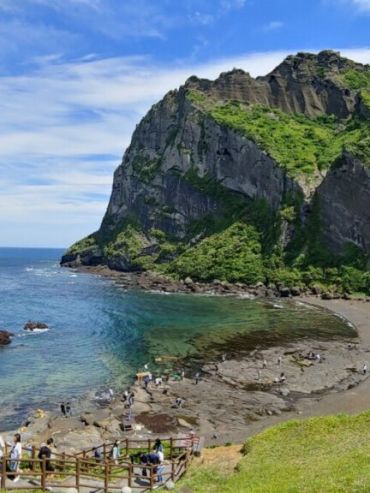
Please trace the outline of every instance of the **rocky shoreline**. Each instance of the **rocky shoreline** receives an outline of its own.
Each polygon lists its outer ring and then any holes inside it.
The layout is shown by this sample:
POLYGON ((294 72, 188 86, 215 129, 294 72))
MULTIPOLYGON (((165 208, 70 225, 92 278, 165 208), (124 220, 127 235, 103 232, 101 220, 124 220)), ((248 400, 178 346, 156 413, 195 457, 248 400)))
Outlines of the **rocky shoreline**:
MULTIPOLYGON (((192 430, 204 436, 208 445, 240 442, 270 424, 294 417, 309 415, 323 402, 343 396, 367 384, 370 397, 370 386, 367 372, 362 371, 363 365, 370 362, 370 337, 364 341, 361 332, 360 337, 327 341, 313 338, 299 340, 283 345, 231 353, 204 364, 199 368, 200 378, 197 384, 193 367, 185 362, 185 379, 173 378, 158 387, 152 382, 146 390, 143 383, 136 382, 131 389, 135 394, 135 402, 132 409, 132 431, 123 431, 129 410, 121 394, 109 402, 97 404, 92 395, 73 406, 73 416, 66 418, 51 412, 37 410, 19 430, 27 443, 38 445, 52 435, 59 451, 75 451, 126 436, 144 437, 183 434, 192 430), (307 359, 308 353, 319 354, 321 359, 307 359), (276 382, 283 372, 287 382, 281 383, 276 382), (183 404, 178 408, 174 403, 179 396, 183 404)), ((366 328, 370 305, 364 301, 359 302, 339 300, 326 301, 316 298, 317 304, 332 309, 324 304, 339 303, 343 306, 353 303, 360 303, 365 312, 366 328)), ((315 303, 314 297, 304 297, 302 302, 315 303)), ((134 287, 129 276, 125 287, 134 287)), ((340 401, 333 412, 341 412, 340 401)), ((117 282, 121 285, 123 279, 119 274, 117 282)))
POLYGON ((354 299, 364 300, 370 303, 370 297, 362 298, 355 298, 345 293, 323 291, 318 287, 304 289, 297 286, 291 287, 271 284, 266 287, 262 282, 252 286, 240 282, 232 283, 226 281, 216 280, 208 283, 195 281, 190 278, 182 280, 176 280, 167 276, 151 271, 126 272, 114 270, 104 265, 91 266, 85 265, 78 265, 71 269, 77 272, 88 273, 108 278, 112 280, 119 286, 125 289, 138 289, 146 291, 151 291, 173 293, 214 294, 212 295, 237 295, 251 298, 274 298, 279 297, 284 298, 306 296, 316 298, 318 297, 324 300, 339 299, 349 300, 354 299))

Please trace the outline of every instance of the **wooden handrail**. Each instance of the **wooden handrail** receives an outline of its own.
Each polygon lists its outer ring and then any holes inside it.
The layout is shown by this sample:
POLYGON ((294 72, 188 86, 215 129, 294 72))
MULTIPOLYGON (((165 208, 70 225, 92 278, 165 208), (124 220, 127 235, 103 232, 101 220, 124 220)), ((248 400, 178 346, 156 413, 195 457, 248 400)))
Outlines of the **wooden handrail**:
MULTIPOLYGON (((118 481, 127 480, 128 485, 133 488, 141 488, 134 483, 134 479, 148 481, 148 487, 151 491, 155 486, 157 465, 148 464, 134 464, 122 457, 117 464, 111 461, 107 455, 108 444, 101 444, 104 454, 101 463, 94 461, 93 457, 87 455, 95 449, 84 450, 74 455, 63 453, 54 453, 51 459, 45 458, 41 459, 37 458, 39 450, 35 446, 28 450, 31 456, 14 461, 20 463, 28 462, 28 471, 17 471, 16 475, 29 478, 39 478, 41 484, 28 487, 21 486, 17 488, 16 484, 12 483, 11 489, 34 490, 40 489, 44 491, 52 484, 58 487, 53 477, 56 473, 71 478, 74 484, 70 486, 79 490, 90 480, 96 481, 100 479, 105 493, 112 490, 119 489, 116 485, 118 481), (148 476, 143 476, 140 469, 144 469, 148 472, 148 476), (51 464, 53 471, 48 469, 51 464)), ((164 473, 162 477, 175 481, 185 473, 193 456, 194 444, 199 443, 199 437, 191 436, 177 437, 161 438, 162 442, 169 441, 170 470, 164 473), (175 457, 174 449, 183 451, 175 457), (181 441, 180 446, 175 447, 176 441, 181 441)), ((6 447, 0 470, 0 489, 7 491, 7 478, 14 476, 14 471, 7 472, 7 464, 11 461, 6 447)), ((146 449, 150 452, 152 448, 153 439, 132 439, 126 438, 118 441, 125 444, 126 458, 131 447, 134 444, 143 444, 142 449, 146 449)))

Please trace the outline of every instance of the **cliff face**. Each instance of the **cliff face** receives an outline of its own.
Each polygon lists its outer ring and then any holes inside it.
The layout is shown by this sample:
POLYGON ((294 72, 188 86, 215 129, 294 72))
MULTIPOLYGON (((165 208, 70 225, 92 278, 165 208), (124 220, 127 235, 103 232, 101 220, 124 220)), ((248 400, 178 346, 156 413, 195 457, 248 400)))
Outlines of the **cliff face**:
POLYGON ((240 69, 224 73, 214 82, 192 77, 178 90, 170 92, 150 110, 137 127, 121 164, 115 172, 112 193, 108 208, 99 231, 72 246, 61 261, 66 265, 106 263, 114 269, 124 270, 148 268, 171 261, 191 248, 204 238, 241 220, 253 225, 262 236, 275 244, 269 250, 289 248, 290 244, 300 244, 296 255, 307 254, 305 231, 312 231, 312 217, 313 203, 320 220, 320 237, 329 250, 339 255, 348 242, 355 244, 366 253, 370 252, 370 175, 368 163, 370 68, 340 57, 337 53, 326 51, 318 55, 304 54, 289 57, 267 76, 254 79, 240 69), (266 230, 274 232, 266 236, 266 230))

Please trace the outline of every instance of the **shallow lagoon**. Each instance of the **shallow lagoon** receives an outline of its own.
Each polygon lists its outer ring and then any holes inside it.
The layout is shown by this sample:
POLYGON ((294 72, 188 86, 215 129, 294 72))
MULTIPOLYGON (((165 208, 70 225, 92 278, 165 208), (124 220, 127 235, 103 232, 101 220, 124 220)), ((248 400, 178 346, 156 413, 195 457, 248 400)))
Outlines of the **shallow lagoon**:
POLYGON ((75 272, 59 267, 58 260, 63 251, 44 249, 0 249, 0 326, 17 334, 11 346, 0 349, 0 430, 17 426, 32 408, 54 408, 61 399, 81 396, 87 392, 109 386, 120 388, 130 382, 135 372, 148 362, 156 369, 155 358, 166 356, 177 357, 213 357, 218 352, 230 347, 234 350, 249 349, 258 343, 262 345, 306 336, 329 338, 339 335, 354 336, 353 329, 331 313, 297 303, 240 299, 229 297, 177 295, 124 291, 105 278, 75 272), (39 320, 48 323, 51 329, 42 333, 27 333, 21 328, 28 319, 39 320))

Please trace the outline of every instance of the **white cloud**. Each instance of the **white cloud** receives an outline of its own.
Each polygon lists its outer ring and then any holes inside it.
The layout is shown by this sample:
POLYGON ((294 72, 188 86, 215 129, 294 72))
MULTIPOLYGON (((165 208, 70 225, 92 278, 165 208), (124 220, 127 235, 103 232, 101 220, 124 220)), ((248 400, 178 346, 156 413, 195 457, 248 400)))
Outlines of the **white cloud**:
POLYGON ((267 32, 280 30, 284 25, 283 22, 274 20, 275 21, 270 21, 270 22, 263 26, 262 31, 267 32))
POLYGON ((370 0, 351 0, 352 4, 356 7, 361 11, 370 12, 370 0))
MULTIPOLYGON (((84 61, 62 62, 58 56, 39 61, 39 68, 25 75, 0 76, 0 187, 0 245, 66 245, 97 228, 104 213, 110 193, 113 170, 119 163, 135 126, 148 109, 169 90, 177 87, 193 74, 211 79, 234 67, 241 67, 255 76, 270 72, 289 52, 280 51, 254 54, 212 61, 207 64, 165 67, 143 57, 128 57, 97 59, 89 57, 84 61)), ((370 49, 342 50, 343 55, 366 63, 370 63, 370 49)))

